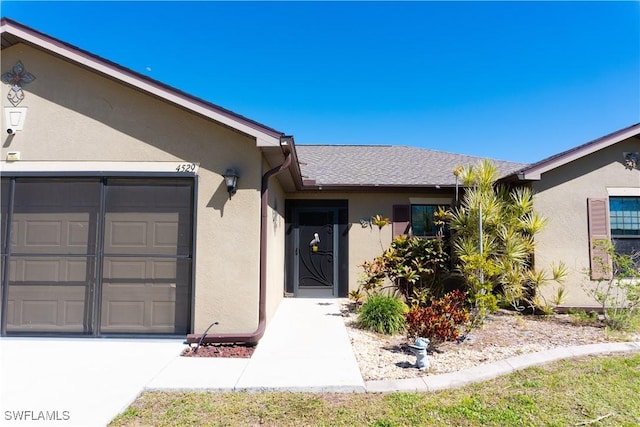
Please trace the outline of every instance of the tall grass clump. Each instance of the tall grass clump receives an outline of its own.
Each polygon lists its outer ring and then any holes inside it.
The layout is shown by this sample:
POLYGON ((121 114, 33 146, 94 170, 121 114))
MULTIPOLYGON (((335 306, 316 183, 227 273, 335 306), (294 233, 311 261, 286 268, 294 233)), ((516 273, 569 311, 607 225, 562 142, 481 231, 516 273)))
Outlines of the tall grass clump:
POLYGON ((393 296, 375 294, 370 296, 367 300, 361 307, 358 313, 358 324, 361 328, 371 330, 379 333, 391 335, 402 332, 405 328, 405 315, 408 311, 408 307, 404 302, 393 296))

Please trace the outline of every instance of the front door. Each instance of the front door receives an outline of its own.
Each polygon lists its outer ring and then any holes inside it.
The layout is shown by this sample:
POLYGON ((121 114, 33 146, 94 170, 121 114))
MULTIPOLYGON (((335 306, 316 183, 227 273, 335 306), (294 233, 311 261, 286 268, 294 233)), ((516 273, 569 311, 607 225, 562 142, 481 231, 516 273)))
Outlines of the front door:
POLYGON ((298 208, 295 212, 294 257, 294 295, 300 297, 334 297, 338 296, 338 231, 338 210, 334 208, 298 208))

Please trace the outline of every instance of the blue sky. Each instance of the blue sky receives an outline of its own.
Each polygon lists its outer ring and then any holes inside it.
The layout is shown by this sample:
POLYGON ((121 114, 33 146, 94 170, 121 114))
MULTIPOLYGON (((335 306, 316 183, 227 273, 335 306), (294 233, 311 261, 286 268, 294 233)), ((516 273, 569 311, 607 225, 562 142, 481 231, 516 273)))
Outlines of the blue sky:
POLYGON ((298 144, 381 144, 406 145, 506 160, 534 162, 640 121, 640 1, 615 2, 261 2, 123 2, 62 2, 2 1, 2 14, 37 30, 293 136, 298 144))

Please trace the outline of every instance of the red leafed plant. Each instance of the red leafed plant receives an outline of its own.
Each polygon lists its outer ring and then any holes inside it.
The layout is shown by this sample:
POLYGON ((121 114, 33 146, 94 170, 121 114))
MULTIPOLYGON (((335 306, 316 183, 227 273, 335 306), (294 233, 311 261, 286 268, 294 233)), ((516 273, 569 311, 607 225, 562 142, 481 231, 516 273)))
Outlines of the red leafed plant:
POLYGON ((455 290, 446 294, 440 298, 431 298, 431 304, 425 307, 417 306, 413 306, 408 313, 405 314, 407 325, 407 333, 409 337, 415 338, 420 337, 427 338, 434 342, 452 341, 457 339, 460 334, 462 326, 468 323, 470 319, 470 313, 466 303, 466 293, 459 290, 455 290))

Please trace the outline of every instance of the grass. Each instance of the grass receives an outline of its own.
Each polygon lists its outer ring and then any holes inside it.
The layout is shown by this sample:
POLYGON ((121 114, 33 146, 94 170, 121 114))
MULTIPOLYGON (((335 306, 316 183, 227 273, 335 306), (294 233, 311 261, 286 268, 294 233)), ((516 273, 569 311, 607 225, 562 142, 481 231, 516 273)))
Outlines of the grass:
POLYGON ((561 361, 546 366, 530 368, 498 379, 458 389, 432 393, 353 394, 273 393, 230 393, 188 392, 182 393, 148 392, 141 394, 135 402, 112 422, 109 426, 297 426, 394 426, 417 425, 442 426, 551 426, 584 425, 607 426, 640 426, 640 354, 618 356, 603 356, 561 361))

